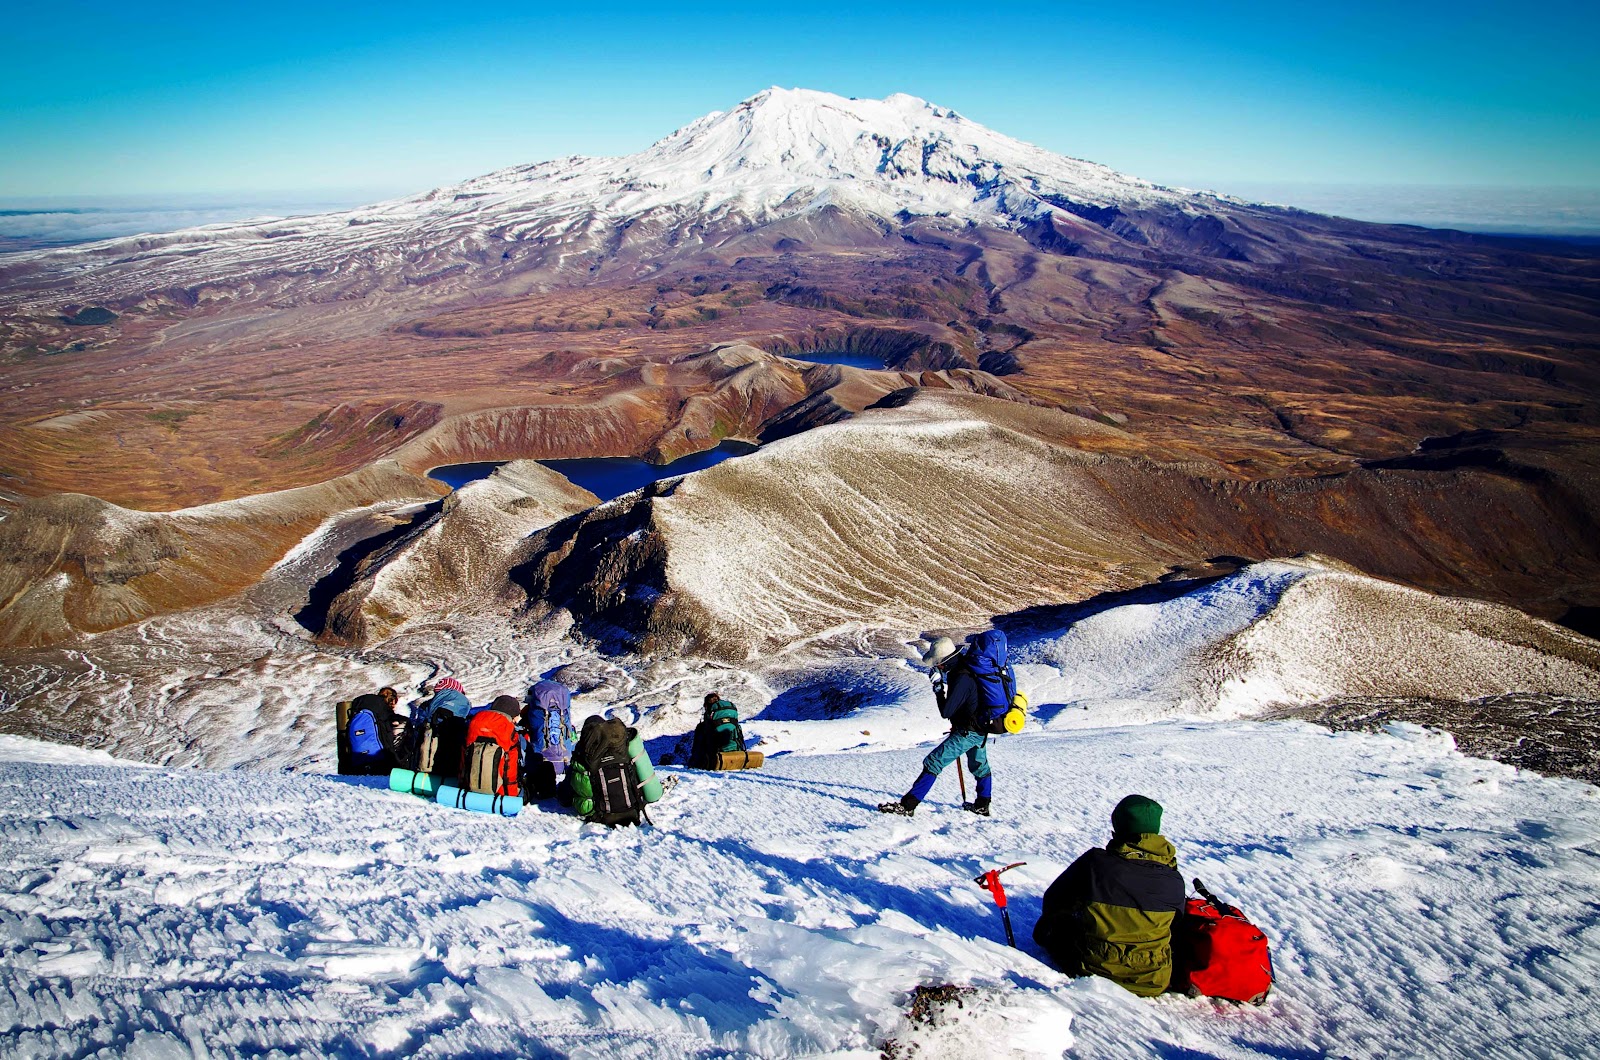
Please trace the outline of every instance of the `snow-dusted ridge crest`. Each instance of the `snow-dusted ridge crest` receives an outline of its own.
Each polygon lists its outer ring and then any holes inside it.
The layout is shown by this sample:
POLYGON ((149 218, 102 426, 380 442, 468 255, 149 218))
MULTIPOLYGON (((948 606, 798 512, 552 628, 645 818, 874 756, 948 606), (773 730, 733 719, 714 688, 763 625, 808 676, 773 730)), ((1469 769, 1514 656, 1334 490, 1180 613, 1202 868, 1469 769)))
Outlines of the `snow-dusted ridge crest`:
POLYGON ((902 93, 880 100, 850 99, 815 90, 770 88, 725 111, 706 115, 634 155, 617 158, 577 156, 510 168, 413 196, 346 211, 279 220, 217 225, 8 256, 0 288, 26 289, 39 281, 38 270, 68 274, 79 298, 126 298, 172 285, 219 284, 272 270, 303 272, 369 270, 378 273, 411 264, 423 252, 490 265, 519 244, 538 246, 547 266, 587 275, 575 262, 631 221, 676 232, 672 245, 714 242, 722 234, 829 208, 881 225, 917 216, 1013 229, 1076 208, 1194 207, 1198 212, 1220 198, 1167 189, 1094 163, 1068 158, 1002 135, 944 108, 902 93))

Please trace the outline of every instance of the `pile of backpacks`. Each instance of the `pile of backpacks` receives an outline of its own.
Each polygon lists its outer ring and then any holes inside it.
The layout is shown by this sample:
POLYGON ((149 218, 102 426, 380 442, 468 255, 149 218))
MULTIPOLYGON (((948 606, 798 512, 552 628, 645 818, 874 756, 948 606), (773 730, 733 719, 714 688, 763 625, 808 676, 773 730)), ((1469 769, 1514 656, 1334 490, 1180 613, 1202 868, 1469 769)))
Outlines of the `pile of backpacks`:
MULTIPOLYGON (((389 789, 431 799, 442 805, 514 818, 527 802, 555 798, 587 820, 611 825, 636 824, 649 819, 644 808, 660 798, 663 790, 637 732, 617 719, 589 717, 575 742, 570 722, 570 691, 559 682, 544 679, 531 687, 525 703, 503 694, 485 708, 473 709, 459 683, 447 677, 438 683, 431 698, 417 705, 406 746, 396 743, 392 756, 401 763, 388 771, 389 789)), ((388 712, 341 703, 338 710, 341 772, 363 772, 365 755, 352 750, 367 743, 388 712)))

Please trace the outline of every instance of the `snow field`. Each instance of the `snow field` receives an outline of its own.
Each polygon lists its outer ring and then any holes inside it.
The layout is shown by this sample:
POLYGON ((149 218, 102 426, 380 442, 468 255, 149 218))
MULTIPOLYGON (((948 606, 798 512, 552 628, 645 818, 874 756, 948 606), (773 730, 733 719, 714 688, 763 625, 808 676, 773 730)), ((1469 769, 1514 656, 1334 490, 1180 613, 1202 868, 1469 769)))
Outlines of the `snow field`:
POLYGON ((885 1039, 919 1043, 922 1056, 1163 1056, 1414 1055, 1422 1041, 1437 1055, 1578 1056, 1600 1035, 1594 987, 1600 927, 1593 886, 1600 860, 1600 790, 1461 756, 1447 737, 1400 725, 1387 734, 1333 734, 1305 723, 1161 723, 1130 728, 1026 733, 994 744, 997 817, 983 820, 958 810, 955 778, 945 776, 914 819, 880 817, 870 807, 908 786, 926 749, 781 756, 750 774, 686 773, 653 812, 655 829, 607 831, 540 806, 511 821, 451 810, 346 778, 17 761, 28 747, 8 740, 0 770, 0 1051, 7 1055, 269 1055, 874 1056, 885 1039), (1029 936, 1044 888, 1084 847, 1104 841, 1111 805, 1132 790, 1159 799, 1184 872, 1244 907, 1272 938, 1279 986, 1262 1009, 1173 997, 1143 1001, 1102 980, 1066 980, 1042 961, 1029 936), (980 988, 941 1025, 912 1027, 902 1014, 914 986, 951 982, 980 988), (1005 877, 1021 951, 1006 948, 999 915, 972 876, 1016 859, 1029 863, 1005 877))
MULTIPOLYGON (((1206 712, 1211 705, 1202 685, 1208 659, 1217 645, 1247 629, 1271 611, 1289 588, 1317 571, 1301 563, 1266 562, 1176 596, 1169 592, 1149 592, 1150 602, 1133 601, 1077 620, 1067 628, 1013 636, 1012 655, 1020 687, 1030 695, 1030 719, 1049 725, 1105 725, 1107 714, 1119 723, 1206 712)), ((1235 715, 1249 712, 1240 702, 1235 715)))

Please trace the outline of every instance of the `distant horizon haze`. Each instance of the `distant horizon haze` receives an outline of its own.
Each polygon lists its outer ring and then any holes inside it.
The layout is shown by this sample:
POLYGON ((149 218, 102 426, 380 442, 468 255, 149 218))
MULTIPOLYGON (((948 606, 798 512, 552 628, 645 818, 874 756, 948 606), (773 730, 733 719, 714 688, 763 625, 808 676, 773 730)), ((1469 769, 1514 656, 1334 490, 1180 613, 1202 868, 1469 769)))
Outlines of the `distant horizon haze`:
MULTIPOLYGON (((1270 181, 1222 182, 1193 178, 1157 181, 1162 184, 1360 220, 1497 234, 1600 239, 1600 189, 1512 186, 1318 183, 1270 181)), ((0 254, 145 234, 159 234, 193 227, 336 212, 424 193, 433 188, 372 187, 330 188, 260 192, 70 196, 0 196, 0 254)))

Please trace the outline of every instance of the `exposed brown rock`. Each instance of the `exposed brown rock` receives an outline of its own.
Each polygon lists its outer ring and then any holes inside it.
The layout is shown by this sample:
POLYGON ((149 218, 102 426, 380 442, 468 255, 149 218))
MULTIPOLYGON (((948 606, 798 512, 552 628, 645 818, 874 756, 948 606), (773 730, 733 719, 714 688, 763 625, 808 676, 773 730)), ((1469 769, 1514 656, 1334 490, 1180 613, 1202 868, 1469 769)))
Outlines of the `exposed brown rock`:
MULTIPOLYGON (((775 352, 830 347, 888 355, 896 368, 985 367, 1037 401, 1127 418, 1129 447, 1216 461, 1249 478, 1350 469, 1357 460, 1403 456, 1426 436, 1544 424, 1591 443, 1600 419, 1590 398, 1600 384, 1600 266, 1585 252, 1219 204, 1220 230, 1184 217, 1123 213, 1079 219, 1071 253, 1030 244, 1027 234, 909 219, 898 230, 809 219, 806 238, 777 250, 781 235, 667 247, 646 266, 621 252, 580 282, 544 274, 541 253, 466 262, 422 285, 378 269, 314 270, 215 282, 186 297, 141 291, 116 304, 118 324, 82 347, 52 315, 0 303, 0 349, 9 382, 29 399, 0 408, 0 487, 20 497, 70 489, 145 508, 180 506, 316 481, 411 442, 411 429, 373 434, 370 445, 295 446, 345 409, 362 425, 390 406, 438 405, 440 418, 489 410, 603 404, 629 388, 652 407, 639 428, 614 437, 633 455, 682 451, 660 435, 688 394, 628 373, 739 340, 775 352), (38 425, 85 408, 108 415, 70 431, 41 431, 38 425)), ((523 444, 496 457, 559 455, 523 444)), ((27 290, 28 273, 14 268, 9 291, 27 290)), ((395 268, 424 268, 425 252, 395 268)))
POLYGON ((256 583, 271 566, 332 514, 378 502, 435 497, 432 485, 385 461, 355 474, 312 486, 170 513, 134 512, 85 495, 60 494, 29 501, 0 522, 0 644, 42 645, 219 600, 256 583))

